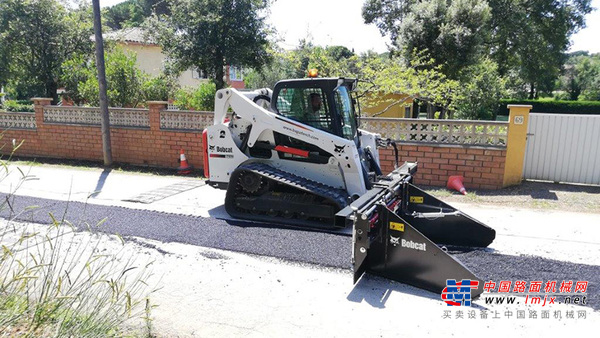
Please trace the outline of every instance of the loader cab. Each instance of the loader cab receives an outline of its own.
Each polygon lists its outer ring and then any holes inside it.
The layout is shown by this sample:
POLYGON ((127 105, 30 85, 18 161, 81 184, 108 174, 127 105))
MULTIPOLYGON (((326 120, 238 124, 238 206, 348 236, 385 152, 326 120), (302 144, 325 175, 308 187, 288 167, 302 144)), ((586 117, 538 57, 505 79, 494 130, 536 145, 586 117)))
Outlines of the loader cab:
POLYGON ((356 85, 356 79, 334 78, 310 78, 304 79, 283 80, 276 84, 273 91, 273 99, 270 107, 279 114, 302 123, 346 139, 357 141, 357 123, 351 93, 356 85))

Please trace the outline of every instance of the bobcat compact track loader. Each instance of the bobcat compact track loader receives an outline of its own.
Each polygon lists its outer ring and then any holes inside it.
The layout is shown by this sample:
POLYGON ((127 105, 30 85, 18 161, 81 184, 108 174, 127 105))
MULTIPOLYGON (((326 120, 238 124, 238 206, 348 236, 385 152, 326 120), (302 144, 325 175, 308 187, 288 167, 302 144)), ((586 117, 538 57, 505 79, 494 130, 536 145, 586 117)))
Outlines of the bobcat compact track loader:
MULTIPOLYGON (((393 142, 381 139, 379 134, 359 129, 354 107, 356 102, 351 95, 358 81, 345 78, 308 78, 279 81, 272 90, 239 91, 230 87, 216 92, 214 124, 203 131, 205 177, 212 186, 227 190, 225 204, 226 211, 233 217, 255 221, 287 224, 299 227, 324 228, 331 231, 351 227, 353 239, 352 258, 355 282, 366 271, 439 293, 446 287, 446 279, 479 281, 470 271, 440 248, 438 244, 458 246, 486 247, 495 239, 495 231, 412 185, 412 178, 417 169, 417 163, 406 163, 387 175, 381 173, 377 146, 396 146, 393 142)), ((476 296, 482 292, 482 281, 472 295, 476 296)))

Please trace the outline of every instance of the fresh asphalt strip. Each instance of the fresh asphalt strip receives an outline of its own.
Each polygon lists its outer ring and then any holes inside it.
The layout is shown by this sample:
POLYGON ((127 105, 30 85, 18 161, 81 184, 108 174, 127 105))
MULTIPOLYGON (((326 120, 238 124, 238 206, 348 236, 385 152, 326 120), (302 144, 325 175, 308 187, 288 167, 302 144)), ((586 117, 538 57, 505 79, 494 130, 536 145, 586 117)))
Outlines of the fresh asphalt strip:
MULTIPOLYGON (((23 196, 9 196, 0 194, 2 208, 0 218, 44 224, 52 224, 50 213, 58 220, 64 219, 69 221, 81 230, 87 230, 87 224, 93 226, 105 218, 105 222, 98 227, 99 231, 113 234, 117 233, 126 238, 132 236, 165 242, 176 242, 200 246, 279 258, 287 260, 347 269, 351 269, 350 257, 351 253, 351 237, 344 235, 243 222, 235 222, 223 220, 117 207, 53 200, 23 196)), ((491 280, 497 283, 501 281, 557 281, 559 286, 562 280, 589 281, 586 304, 596 310, 600 310, 600 266, 578 264, 553 260, 532 256, 515 256, 499 254, 490 249, 478 249, 465 251, 452 251, 452 255, 485 281, 491 280)))

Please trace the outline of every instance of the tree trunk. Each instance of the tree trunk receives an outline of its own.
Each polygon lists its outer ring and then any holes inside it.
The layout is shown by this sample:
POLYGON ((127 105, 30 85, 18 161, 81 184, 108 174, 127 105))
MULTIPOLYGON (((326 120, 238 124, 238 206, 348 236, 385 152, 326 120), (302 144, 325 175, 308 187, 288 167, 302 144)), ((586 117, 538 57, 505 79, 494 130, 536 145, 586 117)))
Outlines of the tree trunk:
POLYGON ((428 102, 427 105, 427 119, 432 119, 434 118, 435 110, 433 104, 432 104, 428 102))
POLYGON ((222 54, 219 50, 216 55, 215 58, 215 65, 214 63, 215 69, 214 68, 215 73, 214 82, 217 90, 221 89, 225 87, 224 74, 223 58, 222 54))
POLYGON ((446 117, 446 111, 447 111, 446 107, 442 107, 440 111, 439 118, 440 119, 445 119, 446 117))
POLYGON ((534 95, 535 91, 534 83, 532 83, 534 82, 530 83, 530 88, 529 99, 534 99, 534 95))
POLYGON ((47 81, 45 85, 45 97, 53 99, 52 104, 57 104, 58 102, 58 93, 57 95, 58 84, 54 81, 47 81))

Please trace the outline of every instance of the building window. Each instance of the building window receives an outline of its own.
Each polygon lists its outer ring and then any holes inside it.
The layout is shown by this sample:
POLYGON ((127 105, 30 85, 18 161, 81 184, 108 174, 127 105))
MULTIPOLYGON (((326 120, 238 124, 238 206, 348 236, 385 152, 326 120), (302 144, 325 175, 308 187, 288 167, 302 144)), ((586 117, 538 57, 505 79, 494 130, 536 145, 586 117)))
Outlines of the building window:
POLYGON ((193 69, 192 72, 192 78, 195 79, 207 79, 207 76, 205 71, 197 69, 193 69))
POLYGON ((230 81, 243 81, 243 78, 242 69, 234 66, 230 66, 229 69, 229 77, 230 81))

